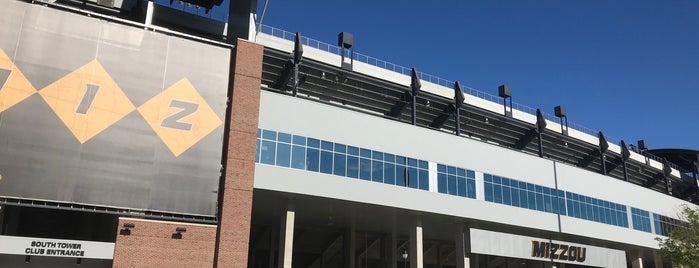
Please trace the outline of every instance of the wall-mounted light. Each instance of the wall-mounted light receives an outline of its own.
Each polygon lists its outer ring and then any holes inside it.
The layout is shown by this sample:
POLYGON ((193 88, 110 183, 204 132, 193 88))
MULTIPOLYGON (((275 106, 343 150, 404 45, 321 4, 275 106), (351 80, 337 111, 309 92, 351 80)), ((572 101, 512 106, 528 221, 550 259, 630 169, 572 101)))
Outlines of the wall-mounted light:
POLYGON ((123 229, 120 230, 120 235, 130 235, 131 233, 131 229, 135 227, 135 224, 133 223, 124 223, 123 225, 123 229))
POLYGON ((176 230, 176 232, 172 234, 172 239, 182 239, 182 233, 186 232, 187 231, 186 227, 177 227, 176 230))

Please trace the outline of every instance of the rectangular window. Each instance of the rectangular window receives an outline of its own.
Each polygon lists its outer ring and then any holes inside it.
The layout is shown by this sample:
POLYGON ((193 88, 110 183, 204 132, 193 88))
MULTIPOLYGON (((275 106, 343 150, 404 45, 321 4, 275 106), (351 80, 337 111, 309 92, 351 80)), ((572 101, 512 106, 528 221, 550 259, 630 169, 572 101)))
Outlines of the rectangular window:
POLYGON ((409 185, 407 185, 411 188, 418 188, 418 182, 419 180, 417 168, 411 167, 409 168, 408 169, 408 179, 409 185))
MULTIPOLYGON (((438 192, 441 193, 448 193, 447 190, 447 175, 444 173, 438 173, 438 192)), ((490 187, 490 188, 492 192, 492 183, 490 187)), ((486 189, 486 196, 488 196, 487 191, 486 189)), ((491 196, 492 198, 492 194, 491 192, 491 196)), ((488 185, 488 183, 485 184, 488 185)), ((492 200, 487 200, 490 201, 492 200)))
POLYGON ((347 147, 347 146, 343 144, 335 143, 334 146, 334 151, 337 153, 346 153, 347 147))
POLYGON ((484 181, 487 182, 491 182, 491 184, 493 180, 492 179, 492 175, 490 174, 484 174, 484 181))
POLYGON ((320 140, 312 138, 308 138, 307 141, 308 146, 312 148, 316 148, 319 149, 320 147, 320 140))
POLYGON ((292 138, 291 134, 280 132, 278 132, 278 139, 276 139, 280 142, 289 143, 291 143, 292 138))
POLYGON ((520 202, 520 207, 525 208, 529 208, 528 195, 528 191, 524 190, 525 189, 521 189, 519 190, 520 202))
POLYGON ((495 184, 494 182, 493 187, 493 196, 494 202, 498 203, 502 203, 503 202, 502 193, 502 186, 499 184, 495 184))
POLYGON ((341 176, 345 176, 346 174, 346 155, 341 153, 336 153, 334 154, 333 167, 333 174, 336 175, 341 176))
POLYGON ((309 171, 313 171, 318 172, 319 170, 319 166, 320 154, 318 149, 307 148, 306 153, 306 169, 309 171))
MULTIPOLYGON (((291 146, 288 144, 283 143, 279 143, 277 144, 277 148, 276 165, 279 166, 286 167, 290 167, 291 155, 291 146)), ((289 138, 290 140, 290 136, 289 134, 289 138)))
MULTIPOLYGON (((493 184, 489 182, 485 182, 484 184, 485 200, 491 202, 493 202, 494 201, 493 196, 493 184)), ((444 175, 445 177, 447 176, 445 175, 444 175)), ((442 175, 444 174, 439 174, 442 175)))
POLYGON ((294 135, 292 140, 294 145, 300 145, 305 146, 306 144, 306 137, 302 136, 294 135))
POLYGON ((456 180, 456 176, 454 175, 448 175, 447 178, 447 190, 448 194, 453 195, 457 195, 457 189, 456 180))
POLYGON ((471 198, 475 199, 476 197, 476 192, 475 181, 470 179, 468 181, 467 179, 468 187, 468 197, 471 198))
POLYGON ((359 158, 355 156, 348 156, 347 159, 347 176, 351 178, 358 178, 359 176, 359 158))
POLYGON ((539 192, 538 191, 536 195, 537 209, 539 211, 545 211, 544 200, 544 198, 543 193, 539 192))
POLYGON ((375 160, 383 160, 383 153, 378 151, 373 151, 372 154, 372 159, 375 160))
MULTIPOLYGON (((502 189, 503 203, 509 205, 513 204, 512 203, 511 192, 511 188, 507 186, 503 186, 502 189)), ((509 179, 507 183, 509 184, 509 179)))
POLYGON ((384 170, 383 168, 384 174, 384 183, 394 185, 396 184, 395 179, 395 165, 391 163, 384 163, 384 170))
POLYGON ((422 169, 418 171, 419 180, 418 183, 418 188, 422 190, 429 190, 429 174, 428 170, 422 170, 422 169))
POLYGON ((383 162, 379 160, 375 160, 373 161, 372 162, 372 181, 377 182, 383 182, 383 162))
POLYGON ((321 173, 332 174, 333 164, 333 153, 329 151, 322 150, 321 152, 320 163, 320 171, 321 173))
MULTIPOLYGON (((261 142, 259 138, 256 141, 256 158, 255 162, 258 163, 260 162, 260 148, 261 142)), ((258 131, 258 137, 260 134, 259 129, 258 131)))
POLYGON ((366 158, 371 158, 371 150, 366 149, 362 148, 360 150, 360 156, 366 158))
POLYGON ((464 177, 457 177, 457 193, 459 196, 466 197, 467 195, 467 185, 466 178, 464 177))
POLYGON ((536 210, 537 206, 536 193, 531 191, 529 191, 527 192, 528 200, 528 208, 534 210, 536 210))
POLYGON ((406 179, 407 174, 407 170, 405 166, 403 165, 395 165, 396 169, 395 176, 396 174, 396 185, 401 186, 406 186, 407 184, 407 177, 406 179))
POLYGON ((384 161, 388 163, 395 163, 395 156, 392 154, 384 153, 384 161))
POLYGON ((275 141, 276 141, 276 139, 277 133, 275 131, 267 130, 263 130, 262 137, 264 139, 275 141))
POLYGON ((262 142, 261 149, 261 153, 260 162, 264 164, 274 165, 275 161, 276 143, 272 141, 263 140, 262 142))
POLYGON ((347 149, 347 154, 353 156, 359 156, 359 149, 358 147, 348 146, 347 149))
POLYGON ((519 194, 520 192, 521 191, 516 188, 512 188, 511 192, 512 206, 520 207, 520 196, 519 194))
POLYGON ((370 181, 371 179, 371 160, 367 158, 360 158, 360 163, 359 168, 360 166, 360 172, 359 177, 360 179, 370 181))
POLYGON ((322 140, 321 143, 321 148, 322 150, 333 151, 334 146, 332 142, 322 140))
POLYGON ((306 161, 305 156, 306 150, 303 146, 294 145, 292 148, 292 153, 291 166, 292 168, 301 169, 305 169, 305 163, 306 161))

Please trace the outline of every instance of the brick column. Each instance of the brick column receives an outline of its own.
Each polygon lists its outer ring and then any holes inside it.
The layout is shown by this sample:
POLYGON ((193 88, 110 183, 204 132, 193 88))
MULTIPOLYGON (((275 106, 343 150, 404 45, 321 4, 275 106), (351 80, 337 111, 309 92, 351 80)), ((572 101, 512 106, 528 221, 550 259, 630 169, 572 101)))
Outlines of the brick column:
POLYGON ((216 225, 209 225, 175 222, 158 221, 120 217, 117 229, 117 237, 114 254, 113 267, 119 268, 124 267, 211 267, 213 263, 214 248, 216 231, 216 225), (178 227, 186 228, 180 238, 173 237, 178 227), (124 228, 125 223, 134 224, 132 228, 124 228))
POLYGON ((256 137, 258 122, 262 64, 263 46, 239 39, 232 54, 230 77, 230 95, 229 111, 224 148, 224 161, 225 171, 219 194, 219 223, 217 231, 214 263, 214 267, 247 267, 248 261, 248 249, 251 217, 253 184, 255 163, 256 137))

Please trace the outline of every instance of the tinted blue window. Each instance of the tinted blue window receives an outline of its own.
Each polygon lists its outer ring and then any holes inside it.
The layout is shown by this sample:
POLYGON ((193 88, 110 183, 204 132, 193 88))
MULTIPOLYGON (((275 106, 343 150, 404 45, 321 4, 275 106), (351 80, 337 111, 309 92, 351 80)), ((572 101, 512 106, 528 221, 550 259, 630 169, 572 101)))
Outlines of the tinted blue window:
POLYGON ((418 170, 418 175, 419 179, 418 184, 418 188, 424 190, 429 190, 429 172, 426 170, 418 170))
POLYGON ((395 163, 395 156, 392 154, 384 153, 384 161, 387 162, 391 163, 395 163))
POLYGON ((537 210, 540 211, 545 211, 544 201, 543 194, 539 193, 536 194, 536 198, 537 210))
POLYGON ((291 147, 289 144, 279 143, 277 145, 277 150, 276 165, 279 166, 286 167, 290 167, 291 155, 291 147))
POLYGON ((306 163, 305 155, 306 149, 301 146, 295 145, 292 148, 291 168, 301 169, 305 169, 305 161, 306 163))
MULTIPOLYGON (((446 166, 441 164, 438 164, 438 172, 442 173, 446 173, 446 166)), ((489 175, 487 174, 486 174, 484 175, 489 175)))
POLYGON ((335 143, 334 148, 335 152, 338 153, 346 153, 347 146, 343 144, 335 143))
MULTIPOLYGON (((447 175, 443 173, 438 173, 438 192, 441 193, 447 193, 447 175)), ((492 184, 491 186, 491 192, 492 190, 492 184)))
POLYGON ((406 163, 406 158, 404 156, 400 156, 396 155, 395 158, 395 163, 398 164, 405 165, 406 163))
POLYGON ((525 208, 529 208, 528 196, 528 192, 525 190, 519 190, 520 202, 520 207, 525 208))
POLYGON ((407 184, 407 177, 406 179, 407 174, 407 170, 405 166, 401 165, 395 165, 396 169, 395 176, 396 174, 396 185, 401 186, 406 186, 407 184))
POLYGON ((506 186, 510 186, 510 179, 503 177, 501 178, 502 182, 502 185, 506 186))
POLYGON ((467 195, 467 186, 466 179, 462 177, 457 177, 457 193, 459 196, 466 197, 467 195))
POLYGON ((456 173, 456 167, 451 166, 447 166, 447 173, 450 175, 455 175, 456 173))
POLYGON ((559 214, 563 215, 567 215, 565 204, 565 199, 561 198, 558 199, 559 214))
POLYGON ((257 134, 257 138, 261 138, 261 136, 262 130, 259 128, 258 127, 257 134))
POLYGON ((334 146, 333 147, 333 143, 328 141, 321 141, 321 149, 325 150, 332 151, 334 146))
POLYGON ((360 150, 360 156, 363 157, 367 158, 371 158, 371 150, 366 149, 362 148, 360 150))
POLYGON ((475 172, 470 170, 467 170, 467 177, 469 178, 473 178, 471 179, 475 178, 475 172))
POLYGON ((493 187, 492 183, 488 182, 486 182, 485 184, 484 182, 484 186, 485 200, 488 201, 492 202, 494 201, 493 196, 493 187))
POLYGON ((573 213, 574 208, 573 205, 572 200, 568 199, 567 202, 567 215, 572 216, 574 216, 574 211, 573 213))
POLYGON ((264 139, 272 140, 276 140, 276 135, 278 134, 274 131, 268 130, 263 130, 262 137, 264 139))
POLYGON ((493 196, 494 202, 498 203, 502 203, 502 186, 497 184, 494 184, 493 187, 493 196))
POLYGON ((589 208, 591 206, 585 205, 584 206, 581 210, 580 217, 584 219, 589 219, 587 213, 587 211, 589 208), (587 207, 588 209, 586 209, 587 207))
POLYGON ((287 143, 291 143, 291 134, 280 132, 278 132, 278 141, 287 143))
MULTIPOLYGON (((259 163, 260 161, 260 139, 257 139, 256 142, 256 158, 255 162, 259 163)), ((258 132, 259 134, 259 131, 258 132)))
POLYGON ((348 154, 354 156, 359 156, 359 149, 358 147, 348 146, 347 151, 348 154))
POLYGON ((418 166, 419 168, 424 169, 428 169, 428 162, 426 161, 420 160, 418 166))
POLYGON ((372 181, 379 182, 383 182, 383 165, 382 161, 379 161, 376 160, 372 161, 372 181))
POLYGON ((457 176, 463 177, 467 176, 466 175, 465 169, 461 168, 457 168, 457 176))
POLYGON ((320 172, 328 174, 332 174, 333 162, 333 153, 328 151, 325 151, 321 150, 320 167, 320 172))
POLYGON ((502 188, 503 203, 509 205, 513 204, 512 203, 510 187, 504 186, 502 188))
POLYGON ((518 189, 514 188, 511 191, 511 201, 513 206, 517 206, 518 208, 520 205, 520 192, 518 189))
POLYGON ((408 166, 413 167, 417 167, 417 160, 413 158, 408 158, 408 166))
POLYGON ((395 165, 391 163, 384 163, 384 183, 389 184, 395 185, 395 165))
POLYGON ((275 142, 263 140, 262 142, 261 149, 261 153, 260 162, 265 164, 274 165, 275 161, 276 144, 275 142))
POLYGON ((484 174, 484 181, 487 182, 491 182, 491 183, 493 182, 492 175, 490 174, 484 174))
POLYGON ((502 180, 501 177, 497 176, 493 176, 493 183, 497 185, 498 184, 502 185, 500 184, 502 184, 502 180))
POLYGON ((382 152, 374 151, 373 150, 372 155, 373 160, 383 160, 383 154, 382 152))
POLYGON ((334 154, 333 167, 333 174, 336 175, 341 176, 345 176, 346 174, 346 155, 344 154, 336 153, 334 154))
POLYGON ((527 190, 533 192, 535 191, 535 185, 530 183, 526 183, 527 187, 527 190))
POLYGON ((538 185, 536 185, 535 188, 536 188, 536 192, 539 193, 543 193, 543 187, 538 185))
POLYGON ((314 148, 320 148, 320 140, 311 138, 308 138, 307 141, 308 146, 314 148))
POLYGON ((537 206, 536 193, 527 191, 528 201, 528 208, 531 209, 536 210, 537 206))
POLYGON ((318 172, 319 170, 319 161, 320 157, 319 150, 315 149, 307 148, 306 153, 306 169, 310 171, 313 171, 318 172))
POLYGON ((355 156, 348 156, 347 159, 347 176, 351 178, 358 178, 359 176, 359 158, 355 156))
POLYGON ((293 138, 293 144, 298 145, 306 145, 306 137, 302 136, 294 135, 293 138))
POLYGON ((360 171, 359 178, 363 180, 367 180, 370 181, 371 179, 371 160, 369 159, 364 158, 360 158, 360 171))
POLYGON ((457 194, 457 187, 456 176, 454 175, 448 175, 447 178, 447 190, 448 194, 455 195, 457 194))
POLYGON ((550 198, 551 210, 552 213, 559 214, 559 205, 558 198, 556 197, 548 197, 550 198))
POLYGON ((412 188, 418 188, 418 179, 419 179, 418 175, 417 168, 411 167, 409 168, 408 169, 408 180, 409 184, 408 186, 412 188))
POLYGON ((476 198, 476 192, 475 181, 471 180, 467 180, 468 186, 468 197, 471 198, 476 198))

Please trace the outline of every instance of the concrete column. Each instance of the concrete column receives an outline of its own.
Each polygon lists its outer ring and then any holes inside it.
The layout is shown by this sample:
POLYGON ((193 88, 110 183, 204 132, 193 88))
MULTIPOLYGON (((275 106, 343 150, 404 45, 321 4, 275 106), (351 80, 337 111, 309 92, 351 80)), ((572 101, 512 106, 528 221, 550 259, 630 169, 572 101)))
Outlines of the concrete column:
POLYGON ((410 249, 409 253, 410 265, 411 268, 423 268, 423 252, 422 225, 421 219, 418 217, 416 217, 413 225, 410 231, 410 249))
POLYGON ((655 268, 664 268, 663 259, 661 255, 660 255, 658 251, 654 251, 654 260, 655 268))
POLYGON ((346 230, 345 235, 343 239, 344 247, 344 268, 356 268, 356 227, 353 222, 350 227, 346 230))
POLYGON ((637 254, 633 257, 632 258, 632 268, 643 268, 643 260, 640 253, 635 253, 637 254))
POLYGON ((295 214, 294 210, 292 206, 291 206, 282 212, 282 216, 279 237, 279 255, 278 259, 279 263, 278 268, 292 268, 293 242, 294 228, 295 218, 295 214))
POLYGON ((457 224, 455 231, 455 248, 456 268, 470 268, 470 262, 469 253, 467 249, 466 244, 470 242, 468 236, 464 230, 463 225, 457 224))
POLYGON ((154 9, 154 2, 152 1, 147 1, 147 6, 145 22, 146 27, 148 27, 152 26, 152 21, 154 9))

